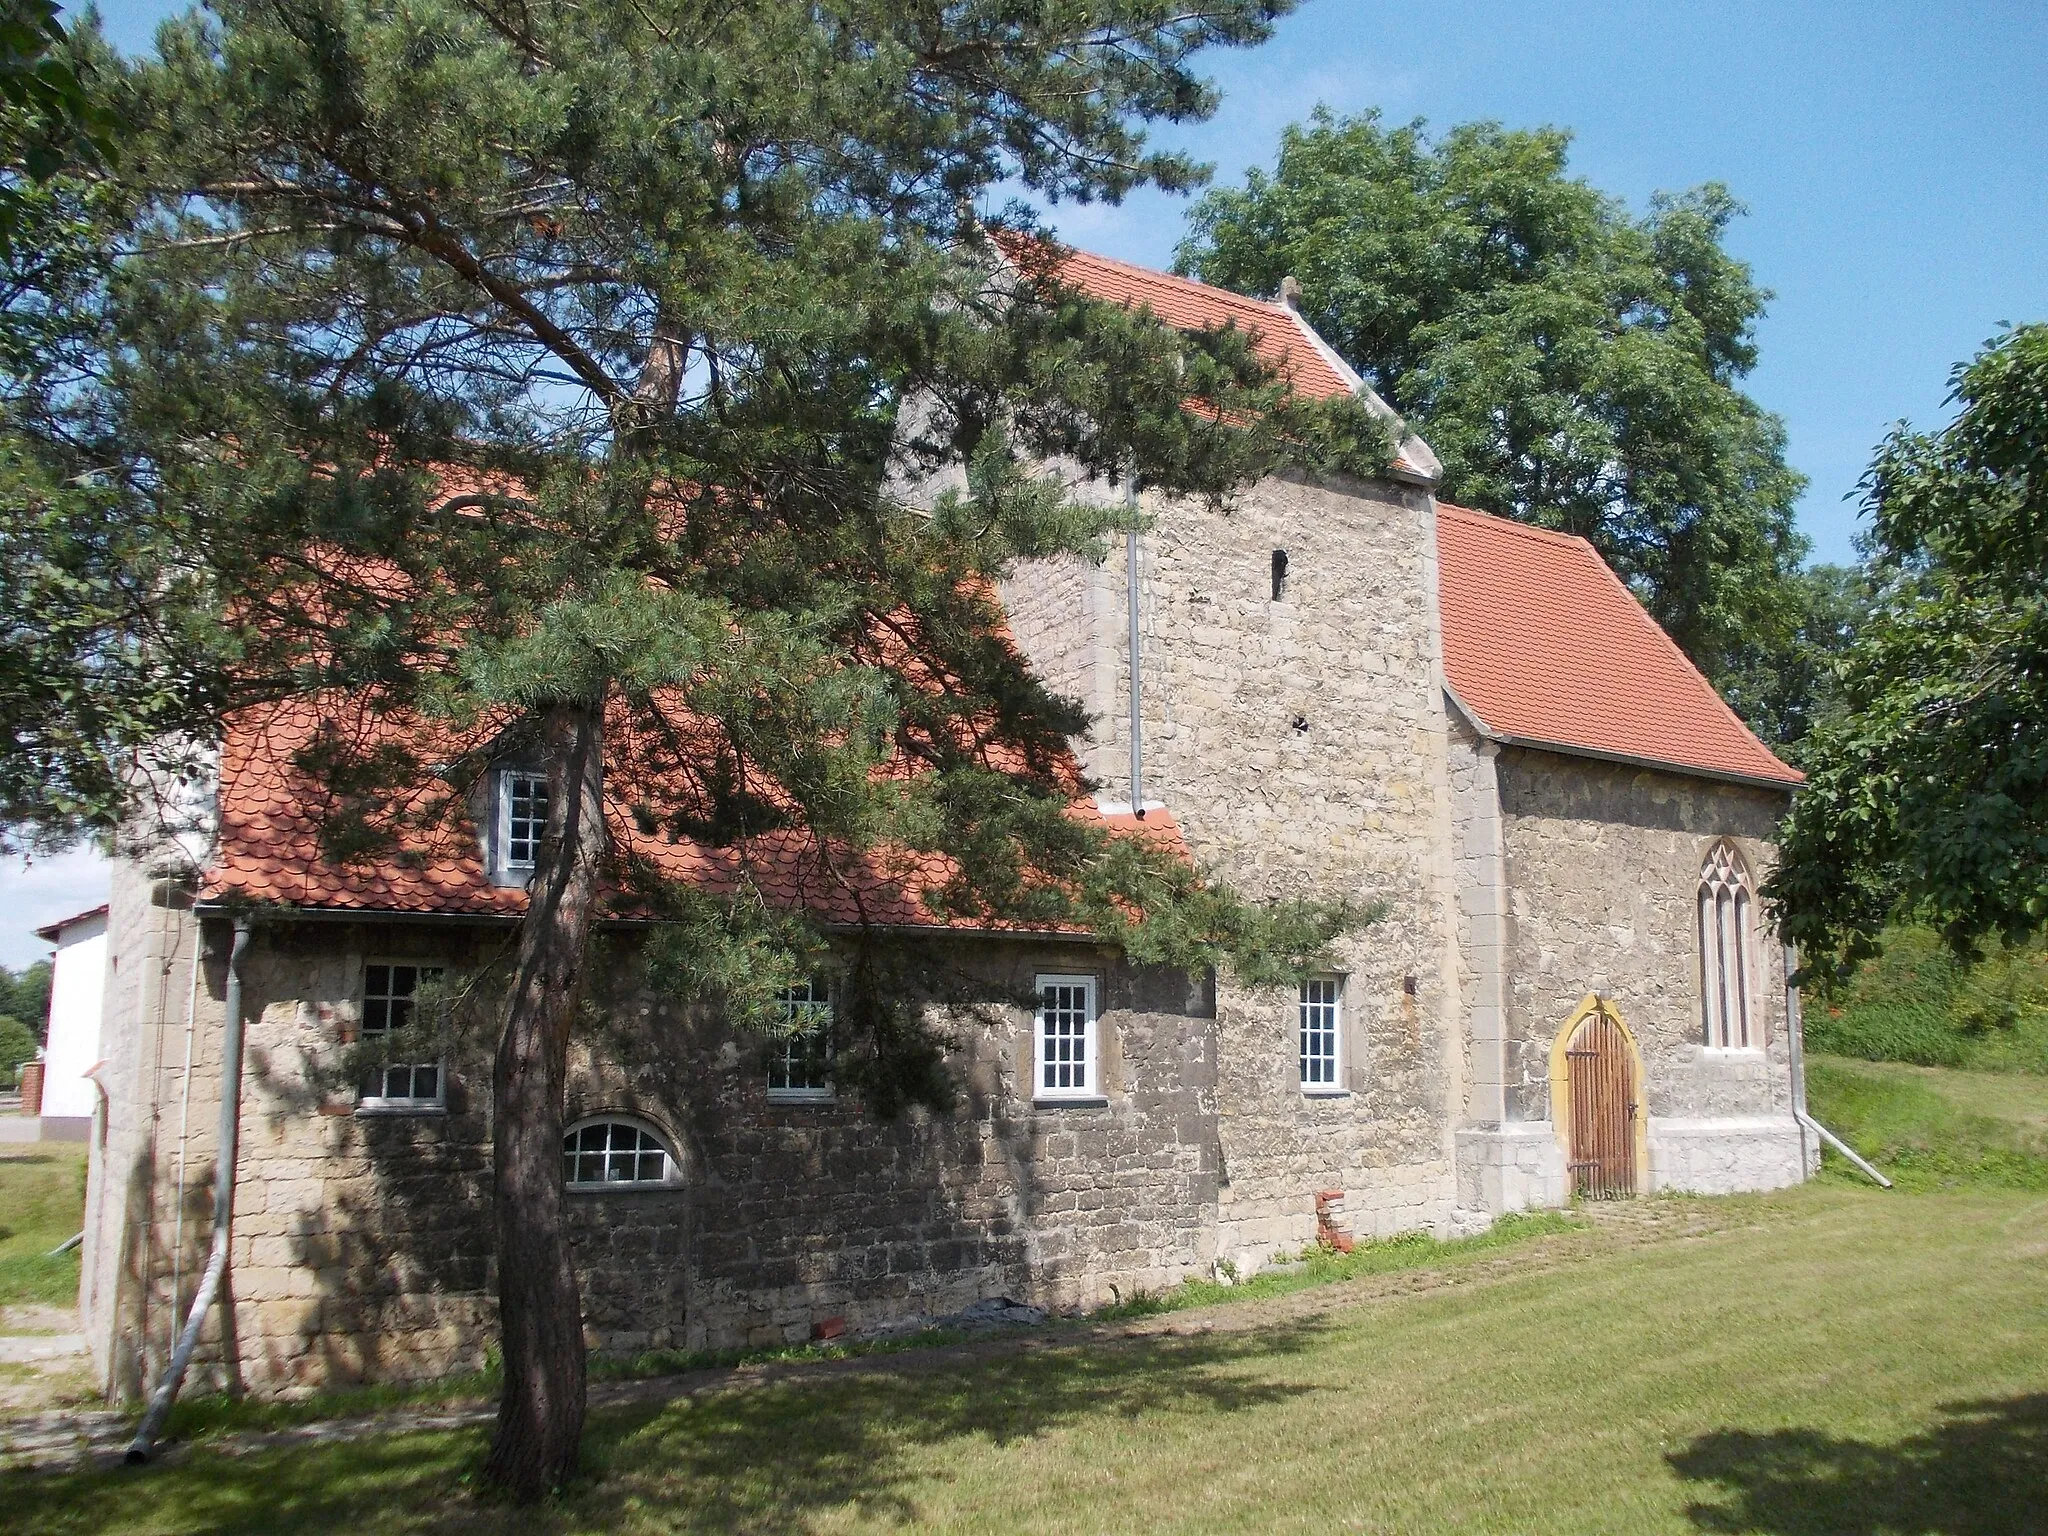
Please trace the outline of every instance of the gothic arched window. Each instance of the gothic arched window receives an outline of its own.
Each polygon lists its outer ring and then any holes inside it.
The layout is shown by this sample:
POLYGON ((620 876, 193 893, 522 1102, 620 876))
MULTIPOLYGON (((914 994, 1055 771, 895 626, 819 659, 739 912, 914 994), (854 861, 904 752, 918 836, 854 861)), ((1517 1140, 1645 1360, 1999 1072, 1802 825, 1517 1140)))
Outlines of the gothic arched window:
POLYGON ((1712 846, 1701 871, 1698 899, 1698 920, 1701 966, 1702 1039, 1707 1047, 1741 1049, 1761 1045, 1752 1022, 1754 975, 1753 902, 1747 869, 1733 844, 1723 839, 1712 846))

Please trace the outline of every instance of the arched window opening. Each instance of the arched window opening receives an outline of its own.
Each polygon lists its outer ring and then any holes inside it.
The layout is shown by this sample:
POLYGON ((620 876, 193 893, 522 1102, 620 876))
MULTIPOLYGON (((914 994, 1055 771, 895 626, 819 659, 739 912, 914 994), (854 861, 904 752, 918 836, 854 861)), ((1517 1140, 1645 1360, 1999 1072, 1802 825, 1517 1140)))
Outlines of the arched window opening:
POLYGON ((564 1180, 570 1190, 663 1186, 678 1183, 676 1160, 656 1131, 635 1121, 615 1116, 589 1120, 571 1127, 564 1139, 564 1180))
POLYGON ((1713 845, 1702 868, 1698 900, 1703 1043, 1710 1048, 1745 1049, 1759 1045, 1753 1020, 1754 965, 1753 904, 1748 873, 1735 846, 1724 840, 1713 845))

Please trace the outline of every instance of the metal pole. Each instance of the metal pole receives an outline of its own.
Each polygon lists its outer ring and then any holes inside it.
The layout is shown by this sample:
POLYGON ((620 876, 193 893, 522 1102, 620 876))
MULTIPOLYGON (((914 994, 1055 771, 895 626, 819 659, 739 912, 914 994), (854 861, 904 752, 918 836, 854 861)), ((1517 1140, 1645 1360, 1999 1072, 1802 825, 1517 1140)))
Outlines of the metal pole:
MULTIPOLYGON (((228 1263, 237 1165, 243 1044, 241 963, 249 940, 251 923, 246 917, 236 919, 227 970, 212 1247, 188 1317, 164 1378, 154 1394, 124 1458, 130 1464, 146 1463, 179 1390, 208 1313, 220 1291, 228 1263)), ((223 1325, 223 1344, 231 1332, 223 1325)))
POLYGON ((1134 473, 1127 473, 1125 483, 1126 506, 1130 521, 1127 531, 1127 596, 1129 643, 1130 744, 1130 794, 1134 816, 1144 818, 1141 694, 1139 598, 1140 594, 1138 533, 1136 523, 1138 505, 1134 473))

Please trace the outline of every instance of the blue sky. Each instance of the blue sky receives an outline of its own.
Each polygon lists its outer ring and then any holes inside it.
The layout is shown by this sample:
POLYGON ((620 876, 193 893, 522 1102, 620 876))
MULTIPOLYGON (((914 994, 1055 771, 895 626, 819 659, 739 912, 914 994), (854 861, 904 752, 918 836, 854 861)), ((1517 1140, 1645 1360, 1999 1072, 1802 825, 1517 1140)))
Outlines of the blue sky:
MULTIPOLYGON (((1747 387, 1788 424, 1790 461, 1812 479, 1799 516, 1819 559, 1849 559, 1856 518, 1849 497, 1877 439, 1899 418, 1929 427, 1943 420, 1948 371, 2005 323, 2048 319, 2048 7, 2035 0, 1717 3, 1683 6, 1647 0, 1451 0, 1399 7, 1376 0, 1307 0, 1265 48, 1212 59, 1225 102, 1212 122, 1164 137, 1216 163, 1219 181, 1271 160, 1281 128, 1323 102, 1344 113, 1377 106, 1393 122, 1422 116, 1439 125, 1491 117, 1513 126, 1558 125, 1575 131, 1574 172, 1641 209, 1651 193, 1720 179, 1750 208, 1729 241, 1776 296, 1760 328, 1761 360, 1747 387)), ((104 875, 77 854, 30 870, 0 866, 0 963, 20 965, 38 952, 26 929, 102 899, 104 875)), ((1180 200, 1141 195, 1122 206, 1060 208, 1054 219, 1065 239, 1106 254, 1163 266, 1183 228, 1180 200)), ((145 51, 158 18, 182 7, 157 0, 113 0, 103 8, 109 35, 127 51, 145 51)))

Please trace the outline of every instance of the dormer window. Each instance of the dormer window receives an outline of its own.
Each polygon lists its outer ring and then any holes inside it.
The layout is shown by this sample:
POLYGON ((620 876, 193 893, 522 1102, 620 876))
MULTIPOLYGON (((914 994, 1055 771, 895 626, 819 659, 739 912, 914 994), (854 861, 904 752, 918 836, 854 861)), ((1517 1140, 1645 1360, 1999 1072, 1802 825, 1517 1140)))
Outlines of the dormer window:
POLYGON ((508 769, 501 772, 499 782, 497 844, 500 868, 510 871, 531 871, 535 866, 538 849, 546 830, 549 799, 547 779, 543 774, 525 770, 508 769))

